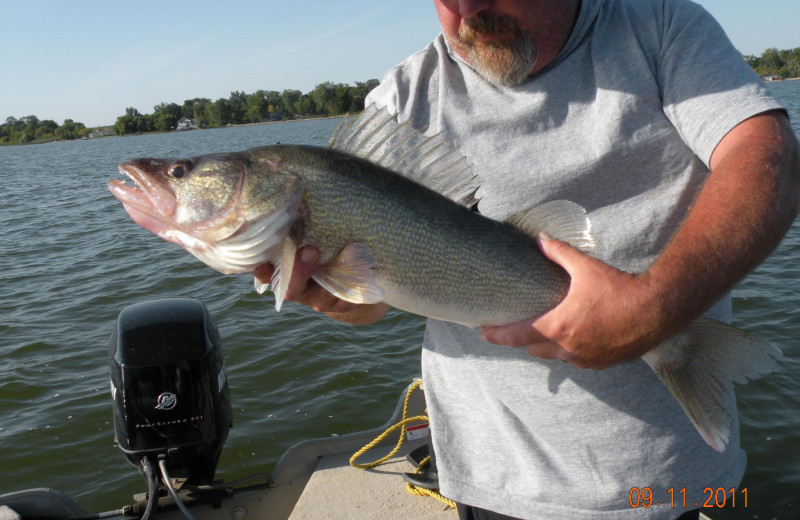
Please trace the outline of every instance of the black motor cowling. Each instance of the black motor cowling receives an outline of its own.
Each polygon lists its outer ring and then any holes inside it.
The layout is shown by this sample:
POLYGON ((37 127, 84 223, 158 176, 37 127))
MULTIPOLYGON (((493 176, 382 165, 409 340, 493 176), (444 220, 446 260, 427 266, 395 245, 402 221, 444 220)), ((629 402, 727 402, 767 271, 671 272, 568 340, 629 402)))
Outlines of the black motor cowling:
POLYGON ((166 464, 172 477, 186 479, 186 483, 195 485, 212 482, 218 460, 232 422, 232 411, 218 332, 208 311, 199 300, 185 298, 171 298, 138 303, 124 308, 119 314, 110 342, 111 387, 116 445, 121 449, 131 463, 141 469, 143 457, 147 456, 151 462, 166 455, 166 464))

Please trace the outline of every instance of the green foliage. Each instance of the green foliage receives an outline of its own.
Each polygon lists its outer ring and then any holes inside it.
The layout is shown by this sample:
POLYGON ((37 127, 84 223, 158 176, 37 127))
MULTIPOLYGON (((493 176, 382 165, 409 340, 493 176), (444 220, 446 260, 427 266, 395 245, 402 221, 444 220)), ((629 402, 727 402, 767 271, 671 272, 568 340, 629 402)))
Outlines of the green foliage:
POLYGON ((263 121, 269 118, 269 103, 267 98, 267 94, 264 91, 260 90, 255 93, 246 96, 245 103, 245 119, 249 122, 253 123, 263 121))
MULTIPOLYGON (((356 82, 354 86, 339 83, 325 82, 318 85, 309 93, 288 89, 281 92, 260 90, 250 94, 238 91, 231 92, 230 96, 213 101, 207 98, 197 98, 184 101, 182 105, 174 103, 162 103, 153 107, 153 114, 142 114, 134 107, 127 107, 124 115, 119 116, 111 129, 117 135, 137 134, 157 131, 162 132, 174 130, 181 118, 193 119, 197 127, 220 127, 229 125, 255 123, 311 117, 332 116, 359 112, 364 109, 364 100, 367 94, 379 84, 378 80, 372 79, 365 82, 356 82)), ((0 127, 0 144, 21 144, 86 138, 93 131, 80 123, 67 118, 61 126, 51 120, 39 120, 35 114, 18 118, 9 115, 0 127)))
POLYGON ((800 48, 796 48, 791 50, 779 50, 775 48, 771 48, 764 51, 760 57, 749 55, 743 57, 754 71, 761 77, 770 76, 777 76, 782 79, 792 78, 796 78, 800 77, 800 48))
POLYGON ((185 117, 194 120, 196 126, 204 128, 311 117, 332 116, 363 111, 365 96, 380 83, 377 79, 372 79, 365 82, 357 82, 354 86, 329 82, 318 84, 311 92, 304 94, 298 90, 287 89, 282 92, 260 90, 249 94, 239 91, 232 92, 228 98, 220 98, 215 101, 205 98, 186 99, 181 107, 174 103, 156 105, 152 115, 140 114, 136 109, 128 108, 125 115, 118 117, 114 129, 115 133, 122 135, 154 131, 166 131, 176 128, 178 119, 185 117))
POLYGON ((156 117, 153 115, 141 114, 136 108, 130 107, 126 107, 126 115, 118 117, 113 127, 114 132, 118 135, 124 135, 128 134, 152 132, 155 128, 156 117))
POLYGON ((154 119, 153 125, 156 130, 163 132, 177 128, 177 122, 183 117, 181 106, 174 103, 162 103, 154 107, 153 117, 154 119))
POLYGON ((70 119, 65 120, 62 126, 51 120, 40 120, 36 115, 29 115, 18 119, 12 116, 7 117, 4 124, 0 124, 0 145, 37 143, 38 142, 50 142, 56 140, 70 140, 84 138, 92 131, 86 128, 84 124, 70 119))

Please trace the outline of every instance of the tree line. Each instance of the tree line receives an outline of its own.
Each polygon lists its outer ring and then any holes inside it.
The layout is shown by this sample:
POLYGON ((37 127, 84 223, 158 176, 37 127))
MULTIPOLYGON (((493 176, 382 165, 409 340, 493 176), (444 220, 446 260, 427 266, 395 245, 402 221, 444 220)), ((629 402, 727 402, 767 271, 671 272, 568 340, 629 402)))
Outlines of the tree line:
POLYGON ((220 127, 230 125, 277 121, 306 117, 334 116, 349 113, 357 113, 363 110, 365 96, 380 83, 377 79, 372 79, 365 82, 356 82, 354 86, 338 83, 327 82, 319 84, 311 91, 305 94, 298 90, 287 89, 283 91, 261 90, 249 94, 238 91, 231 92, 229 98, 220 98, 215 101, 207 98, 197 98, 184 101, 182 105, 175 103, 162 103, 156 106, 151 114, 140 113, 136 108, 128 107, 124 115, 118 117, 113 127, 115 134, 122 135, 159 131, 163 132, 177 128, 178 121, 184 118, 191 119, 196 126, 203 128, 220 127))
MULTIPOLYGON (((174 103, 162 103, 154 107, 153 112, 149 114, 140 113, 136 108, 128 107, 110 128, 118 135, 176 130, 178 121, 183 118, 192 119, 195 125, 202 128, 293 119, 299 116, 306 117, 334 116, 348 113, 357 113, 363 110, 365 96, 380 83, 376 78, 364 82, 357 82, 353 85, 329 82, 319 84, 311 91, 305 94, 298 90, 288 89, 283 92, 260 90, 250 94, 235 91, 227 98, 216 99, 198 98, 184 101, 182 105, 174 103)), ((86 138, 96 129, 88 128, 82 123, 67 119, 60 125, 51 119, 40 120, 35 114, 18 118, 10 116, 0 126, 0 145, 33 143, 86 138)))
POLYGON ((36 142, 43 142, 55 140, 66 140, 77 139, 87 136, 92 130, 82 123, 67 119, 60 126, 54 120, 40 120, 34 115, 17 118, 11 117, 6 118, 5 123, 0 126, 0 144, 26 144, 36 142))
POLYGON ((783 79, 800 77, 800 48, 796 48, 791 50, 779 50, 775 48, 770 48, 763 52, 761 56, 747 55, 744 58, 754 71, 762 77, 767 76, 777 76, 783 79))

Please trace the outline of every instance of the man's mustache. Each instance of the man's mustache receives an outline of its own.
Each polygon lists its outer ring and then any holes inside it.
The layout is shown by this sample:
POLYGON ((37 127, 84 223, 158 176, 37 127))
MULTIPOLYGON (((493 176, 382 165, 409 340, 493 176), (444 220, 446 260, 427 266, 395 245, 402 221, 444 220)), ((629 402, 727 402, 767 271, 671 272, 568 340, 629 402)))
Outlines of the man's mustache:
POLYGON ((487 36, 514 36, 522 33, 522 29, 516 21, 511 18, 482 13, 472 18, 465 19, 458 33, 460 38, 464 43, 471 44, 479 38, 487 36))

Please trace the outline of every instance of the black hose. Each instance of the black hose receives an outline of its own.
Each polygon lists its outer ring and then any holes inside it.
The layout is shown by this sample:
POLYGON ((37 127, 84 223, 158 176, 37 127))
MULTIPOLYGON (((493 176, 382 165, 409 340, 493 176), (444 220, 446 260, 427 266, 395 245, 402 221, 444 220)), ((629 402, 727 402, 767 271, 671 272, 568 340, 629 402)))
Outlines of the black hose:
POLYGON ((158 464, 161 471, 162 480, 167 487, 177 506, 188 520, 195 520, 195 519, 188 509, 179 498, 173 486, 167 470, 165 460, 166 456, 162 454, 158 458, 158 464))
POLYGON ((147 482, 148 487, 147 502, 145 511, 140 520, 149 520, 154 509, 154 507, 158 499, 157 475, 154 471, 153 467, 147 456, 142 457, 142 464, 147 482))

